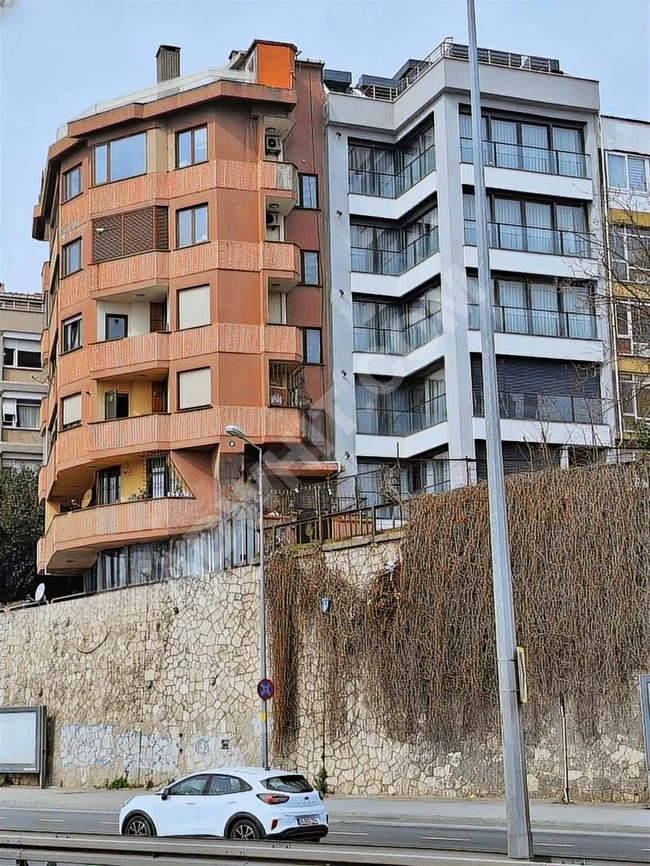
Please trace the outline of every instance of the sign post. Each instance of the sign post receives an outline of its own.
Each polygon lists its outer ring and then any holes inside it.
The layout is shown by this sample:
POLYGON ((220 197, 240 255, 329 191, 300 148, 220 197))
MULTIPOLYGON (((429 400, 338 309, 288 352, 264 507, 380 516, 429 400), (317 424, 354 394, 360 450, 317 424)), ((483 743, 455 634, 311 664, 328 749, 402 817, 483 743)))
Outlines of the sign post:
POLYGON ((646 769, 648 776, 648 785, 650 791, 650 674, 645 674, 640 676, 640 693, 643 729, 644 743, 646 759, 646 769))
POLYGON ((275 690, 275 687, 273 681, 267 678, 263 678, 257 685, 257 692, 259 699, 265 702, 273 698, 275 690))

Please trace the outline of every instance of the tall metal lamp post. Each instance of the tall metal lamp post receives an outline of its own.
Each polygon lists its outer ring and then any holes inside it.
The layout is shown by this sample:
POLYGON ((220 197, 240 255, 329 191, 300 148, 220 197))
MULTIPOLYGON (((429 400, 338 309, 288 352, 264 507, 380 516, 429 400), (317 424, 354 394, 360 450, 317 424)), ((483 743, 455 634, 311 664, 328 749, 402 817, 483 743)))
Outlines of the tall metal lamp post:
MULTIPOLYGON (((266 619, 265 602, 264 540, 263 501, 263 451, 262 447, 251 441, 243 431, 235 425, 227 425, 225 431, 227 435, 240 439, 258 451, 258 521, 259 543, 259 665, 260 682, 267 679, 266 619)), ((265 769, 269 769, 268 742, 268 718, 265 700, 260 699, 260 750, 261 766, 265 769)))
POLYGON ((517 647, 506 504, 495 347, 492 314, 492 291, 489 256, 486 194, 484 172, 481 107, 476 26, 475 0, 467 0, 469 43, 469 62, 476 215, 478 271, 487 463, 494 602, 500 700, 507 826, 508 855, 512 858, 531 858, 533 853, 520 700, 517 672, 517 647))

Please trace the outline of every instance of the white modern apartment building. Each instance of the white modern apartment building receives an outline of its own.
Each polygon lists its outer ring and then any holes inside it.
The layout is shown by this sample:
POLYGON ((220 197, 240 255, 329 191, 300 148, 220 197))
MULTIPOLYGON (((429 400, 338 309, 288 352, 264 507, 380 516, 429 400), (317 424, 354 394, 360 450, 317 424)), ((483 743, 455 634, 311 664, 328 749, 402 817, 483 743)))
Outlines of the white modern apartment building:
MULTIPOLYGON (((350 73, 325 70, 328 99, 328 139, 334 403, 337 457, 349 472, 362 472, 398 457, 405 465, 404 482, 413 490, 463 484, 484 472, 485 440, 477 289, 477 261, 467 47, 446 39, 425 61, 408 61, 391 80, 364 75, 353 88, 350 73)), ((546 458, 563 466, 612 445, 615 420, 602 254, 592 237, 600 236, 602 219, 598 177, 599 83, 561 73, 558 60, 479 50, 496 340, 504 454, 507 469, 546 458)))

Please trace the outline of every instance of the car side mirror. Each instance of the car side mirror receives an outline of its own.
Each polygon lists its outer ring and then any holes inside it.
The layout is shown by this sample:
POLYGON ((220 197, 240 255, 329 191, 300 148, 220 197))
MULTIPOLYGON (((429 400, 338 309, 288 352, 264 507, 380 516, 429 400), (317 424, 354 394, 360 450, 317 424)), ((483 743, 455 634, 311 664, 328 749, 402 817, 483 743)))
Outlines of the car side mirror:
POLYGON ((163 800, 164 801, 168 799, 169 795, 169 790, 166 788, 164 788, 161 793, 161 800, 163 800))

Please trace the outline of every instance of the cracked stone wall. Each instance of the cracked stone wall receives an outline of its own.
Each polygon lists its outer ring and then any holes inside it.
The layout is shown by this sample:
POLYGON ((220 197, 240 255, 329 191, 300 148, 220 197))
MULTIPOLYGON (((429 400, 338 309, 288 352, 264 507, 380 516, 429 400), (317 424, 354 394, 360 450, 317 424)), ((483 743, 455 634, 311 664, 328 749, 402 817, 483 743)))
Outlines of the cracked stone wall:
MULTIPOLYGON (((257 569, 246 568, 204 577, 136 587, 23 610, 13 610, 0 617, 0 696, 5 706, 46 704, 49 721, 49 777, 52 784, 100 786, 126 775, 131 783, 156 785, 200 767, 258 763, 258 636, 257 569)), ((348 696, 351 727, 337 738, 330 735, 322 700, 322 671, 316 648, 307 643, 300 683, 300 736, 295 749, 280 762, 315 776, 320 768, 324 742, 329 783, 338 793, 413 796, 489 796, 502 794, 500 739, 495 734, 445 750, 394 742, 386 737, 359 697, 361 691, 351 681, 348 696)), ((571 796, 577 800, 616 801, 644 799, 647 789, 638 693, 632 692, 625 730, 601 718, 598 736, 584 741, 569 715, 569 751, 571 796)), ((563 773, 559 711, 541 737, 526 737, 530 794, 545 797, 561 796, 563 773)), ((334 547, 326 553, 329 566, 365 581, 399 555, 399 537, 371 544, 359 543, 334 547)))

